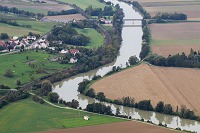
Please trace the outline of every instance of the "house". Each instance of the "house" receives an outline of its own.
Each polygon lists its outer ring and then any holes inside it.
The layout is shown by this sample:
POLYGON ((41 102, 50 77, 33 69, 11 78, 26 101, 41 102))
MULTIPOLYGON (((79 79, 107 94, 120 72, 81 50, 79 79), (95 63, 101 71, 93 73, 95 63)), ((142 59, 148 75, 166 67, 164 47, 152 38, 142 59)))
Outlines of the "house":
POLYGON ((105 24, 105 18, 100 18, 99 21, 100 24, 105 24))
POLYGON ((59 40, 60 41, 52 41, 53 44, 57 44, 62 45, 63 43, 63 42, 59 40))
POLYGON ((33 41, 31 40, 35 41, 36 40, 36 36, 27 36, 27 38, 29 41, 33 41))
POLYGON ((84 120, 89 120, 89 116, 84 116, 84 120))
POLYGON ((105 20, 105 24, 112 24, 112 20, 105 20))
POLYGON ((70 63, 77 63, 78 60, 74 58, 71 58, 69 62, 70 63))
POLYGON ((69 52, 68 50, 64 50, 64 49, 60 51, 61 54, 65 54, 69 52))
POLYGON ((48 47, 48 49, 55 51, 55 47, 48 47))
POLYGON ((7 47, 7 45, 4 41, 0 40, 0 46, 7 47))
POLYGON ((10 43, 15 42, 17 45, 19 42, 19 40, 17 36, 14 36, 10 41, 10 43))
POLYGON ((45 38, 40 38, 42 39, 39 39, 38 43, 45 43, 46 39, 45 41, 45 38))
POLYGON ((78 54, 79 52, 79 50, 75 49, 70 49, 69 52, 75 56, 77 52, 78 54))
POLYGON ((24 45, 25 46, 29 45, 29 42, 27 38, 23 38, 20 42, 20 45, 24 45))

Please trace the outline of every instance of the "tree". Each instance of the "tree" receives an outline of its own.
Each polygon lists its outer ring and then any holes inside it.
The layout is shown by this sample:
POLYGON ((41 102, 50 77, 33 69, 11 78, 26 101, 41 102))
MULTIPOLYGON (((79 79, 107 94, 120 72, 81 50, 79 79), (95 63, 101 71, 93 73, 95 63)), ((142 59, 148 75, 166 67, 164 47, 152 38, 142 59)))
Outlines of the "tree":
POLYGON ((173 112, 173 110, 171 104, 166 104, 164 107, 164 109, 163 113, 168 114, 172 114, 173 112))
POLYGON ((48 80, 44 80, 46 81, 43 81, 41 85, 40 94, 43 95, 47 96, 50 91, 51 93, 52 89, 52 83, 48 80))
POLYGON ((79 106, 79 102, 77 100, 73 99, 71 105, 71 107, 77 109, 79 106))
POLYGON ((164 102, 163 101, 159 101, 156 106, 155 109, 156 112, 163 112, 164 110, 164 102))
POLYGON ((4 75, 7 77, 12 78, 14 75, 12 70, 10 69, 6 70, 6 71, 4 75))
POLYGON ((58 103, 59 95, 58 94, 54 92, 50 92, 48 95, 49 102, 50 101, 56 103, 58 103))
POLYGON ((21 85, 21 80, 19 79, 16 80, 16 85, 19 86, 21 85))
POLYGON ((103 92, 98 92, 96 96, 96 100, 97 99, 101 101, 105 101, 106 99, 106 98, 103 92))
POLYGON ((96 94, 94 89, 92 88, 90 88, 86 93, 85 95, 91 97, 91 98, 95 98, 96 94))
POLYGON ((117 116, 121 114, 120 111, 119 107, 117 107, 116 111, 115 115, 116 113, 116 117, 117 116))
POLYGON ((130 65, 134 65, 138 63, 139 60, 138 59, 136 56, 131 56, 129 59, 129 61, 130 65))
POLYGON ((7 33, 2 33, 1 32, 0 39, 4 40, 9 38, 9 37, 7 33))

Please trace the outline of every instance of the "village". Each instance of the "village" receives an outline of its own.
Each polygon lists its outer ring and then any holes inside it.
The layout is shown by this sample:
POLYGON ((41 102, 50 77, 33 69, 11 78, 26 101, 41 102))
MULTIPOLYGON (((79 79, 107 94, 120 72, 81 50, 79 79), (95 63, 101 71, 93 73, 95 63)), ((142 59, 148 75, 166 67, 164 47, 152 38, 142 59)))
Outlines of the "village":
MULTIPOLYGON (((29 36, 21 38, 16 36, 10 37, 12 38, 7 41, 0 40, 1 54, 6 54, 10 53, 21 52, 25 50, 29 50, 34 49, 38 50, 39 49, 48 49, 54 51, 55 51, 56 48, 54 47, 50 47, 50 43, 49 42, 46 38, 47 37, 46 35, 40 38, 35 37, 37 36, 29 36)), ((53 62, 57 62, 63 60, 63 56, 68 53, 71 55, 72 55, 68 63, 75 63, 79 60, 74 56, 78 53, 80 53, 78 49, 70 48, 66 49, 62 49, 59 53, 60 54, 53 57, 55 58, 50 58, 49 60, 53 62)), ((64 43, 61 41, 52 41, 53 44, 61 45, 64 43)))

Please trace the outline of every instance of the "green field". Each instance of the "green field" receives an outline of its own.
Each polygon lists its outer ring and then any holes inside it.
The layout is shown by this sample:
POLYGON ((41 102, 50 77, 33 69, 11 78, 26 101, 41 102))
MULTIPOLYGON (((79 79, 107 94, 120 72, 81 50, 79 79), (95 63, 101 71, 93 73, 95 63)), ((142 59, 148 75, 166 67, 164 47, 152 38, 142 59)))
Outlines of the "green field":
POLYGON ((55 72, 64 68, 68 68, 73 66, 73 64, 60 64, 57 62, 52 62, 47 59, 54 57, 54 55, 48 54, 47 53, 43 51, 39 51, 38 53, 34 51, 27 51, 27 52, 12 54, 4 55, 0 55, 0 68, 1 66, 0 73, 0 84, 4 84, 9 86, 13 88, 17 86, 15 84, 17 79, 21 79, 22 83, 26 83, 31 81, 30 77, 32 77, 35 79, 37 79, 41 77, 42 76, 50 74, 55 72), (5 73, 7 69, 12 69, 10 70, 14 71, 14 77, 10 78, 4 76, 5 73), (34 64, 38 66, 35 68, 33 68, 29 66, 29 62, 34 64), (42 73, 38 73, 37 75, 36 71, 39 69, 42 69, 43 71, 42 73), (27 57, 28 55, 28 59, 27 61, 27 57))
POLYGON ((93 115, 95 114, 83 112, 67 109, 60 109, 53 107, 49 105, 42 105, 38 103, 36 103, 30 99, 26 99, 18 102, 12 103, 9 105, 0 110, 0 126, 0 132, 3 133, 10 133, 15 132, 19 133, 30 132, 35 132, 54 129, 60 129, 73 127, 77 127, 93 125, 94 125, 117 122, 126 121, 126 120, 119 119, 107 116, 93 115), (91 119, 88 121, 83 120, 83 115, 88 115, 91 119))
POLYGON ((100 33, 95 30, 95 29, 90 28, 86 28, 84 29, 75 29, 79 32, 78 33, 84 34, 85 36, 89 36, 91 38, 90 43, 86 46, 84 47, 87 48, 91 48, 89 49, 98 48, 100 45, 101 47, 104 43, 104 36, 100 33))
POLYGON ((23 20, 17 20, 16 22, 21 25, 29 25, 33 26, 31 28, 27 28, 15 26, 7 25, 9 24, 0 23, 0 33, 6 33, 10 36, 22 36, 26 35, 30 32, 36 33, 42 35, 43 35, 50 31, 51 29, 56 23, 50 22, 46 23, 48 22, 35 21, 23 20))
POLYGON ((94 0, 59 0, 59 1, 71 4, 75 4, 76 5, 84 10, 90 5, 92 5, 93 8, 104 8, 105 4, 98 2, 100 1, 94 0))

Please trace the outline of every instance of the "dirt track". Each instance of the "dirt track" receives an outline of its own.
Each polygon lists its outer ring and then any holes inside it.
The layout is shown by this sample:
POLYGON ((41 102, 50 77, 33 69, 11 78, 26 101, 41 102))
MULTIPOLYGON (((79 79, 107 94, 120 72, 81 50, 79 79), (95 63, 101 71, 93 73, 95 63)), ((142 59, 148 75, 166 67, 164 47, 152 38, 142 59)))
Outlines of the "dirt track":
POLYGON ((199 114, 200 110, 200 79, 200 70, 198 69, 177 68, 173 68, 159 67, 149 66, 146 64, 140 64, 142 65, 127 70, 108 77, 101 80, 93 84, 90 88, 94 88, 96 92, 104 92, 108 98, 113 99, 121 98, 124 96, 130 96, 136 99, 134 101, 146 100, 150 99, 154 107, 160 100, 165 102, 173 105, 174 109, 178 106, 184 105, 188 108, 197 111, 194 113, 199 114))
POLYGON ((110 124, 99 125, 95 126, 82 127, 76 128, 66 129, 54 130, 43 132, 41 133, 148 133, 178 133, 177 131, 173 131, 169 129, 159 127, 151 125, 138 122, 134 122, 133 121, 129 122, 122 122, 110 124))

